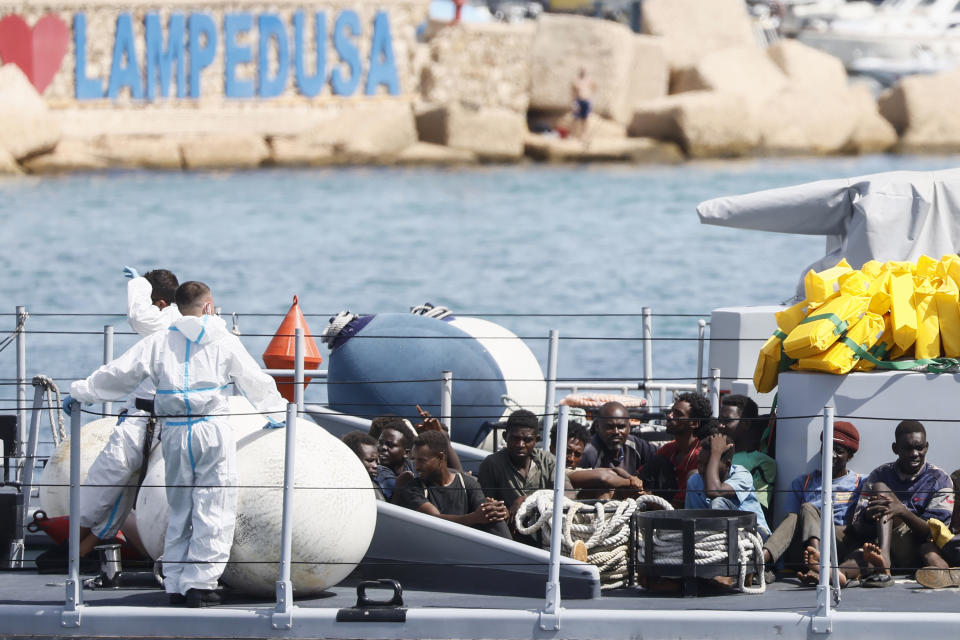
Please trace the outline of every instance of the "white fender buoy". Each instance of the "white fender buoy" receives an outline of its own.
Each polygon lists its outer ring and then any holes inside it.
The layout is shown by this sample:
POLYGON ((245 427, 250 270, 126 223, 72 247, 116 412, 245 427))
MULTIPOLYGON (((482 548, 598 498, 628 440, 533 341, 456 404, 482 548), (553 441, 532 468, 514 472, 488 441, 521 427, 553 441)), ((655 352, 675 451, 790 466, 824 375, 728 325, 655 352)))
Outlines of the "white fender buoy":
MULTIPOLYGON (((65 516, 69 513, 70 463, 70 437, 64 439, 51 455, 40 477, 39 498, 39 505, 49 518, 65 516)), ((86 481, 88 472, 94 460, 105 446, 116 424, 116 418, 102 418, 82 426, 81 459, 81 484, 86 481)))
MULTIPOLYGON (((363 558, 372 539, 376 522, 376 503, 369 477, 356 455, 339 440, 312 421, 299 419, 297 433, 291 578, 296 596, 316 595, 346 577, 363 558)), ((232 397, 231 402, 232 422, 238 446, 237 462, 240 484, 238 514, 230 562, 223 575, 223 581, 235 589, 254 595, 272 596, 279 575, 285 440, 286 429, 262 429, 265 421, 243 397, 232 397)), ((169 510, 164 489, 164 469, 162 456, 154 454, 138 498, 135 513, 142 545, 154 560, 161 555, 169 510)), ((47 473, 56 460, 52 477, 69 477, 69 445, 64 442, 48 465, 47 473)), ((85 470, 99 451, 86 434, 92 424, 84 427, 84 460, 91 453, 85 470)))

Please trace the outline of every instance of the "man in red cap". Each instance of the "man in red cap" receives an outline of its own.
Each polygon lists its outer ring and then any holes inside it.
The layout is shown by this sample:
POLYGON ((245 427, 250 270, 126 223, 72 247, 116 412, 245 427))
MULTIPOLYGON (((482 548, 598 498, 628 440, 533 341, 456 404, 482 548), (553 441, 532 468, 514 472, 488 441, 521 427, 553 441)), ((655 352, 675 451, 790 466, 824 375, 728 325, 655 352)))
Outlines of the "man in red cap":
MULTIPOLYGON (((819 468, 810 473, 801 475, 793 480, 790 491, 782 496, 787 515, 764 544, 764 560, 768 566, 784 557, 787 565, 801 568, 800 576, 802 580, 817 581, 819 573, 815 564, 818 560, 820 543, 822 495, 822 475, 819 468)), ((859 432, 852 423, 844 421, 834 421, 833 452, 833 514, 839 557, 841 563, 854 549, 844 544, 845 528, 851 523, 863 483, 862 475, 847 470, 847 464, 859 448, 859 432)), ((841 571, 841 581, 853 576, 843 576, 841 571)))

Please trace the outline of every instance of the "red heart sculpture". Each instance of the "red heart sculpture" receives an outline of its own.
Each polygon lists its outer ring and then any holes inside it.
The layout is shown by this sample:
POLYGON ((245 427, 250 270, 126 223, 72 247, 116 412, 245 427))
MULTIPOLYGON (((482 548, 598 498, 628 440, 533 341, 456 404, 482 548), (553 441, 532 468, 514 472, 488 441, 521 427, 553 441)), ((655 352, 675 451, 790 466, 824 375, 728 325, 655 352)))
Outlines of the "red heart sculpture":
POLYGON ((17 64, 38 92, 42 94, 49 85, 60 68, 69 45, 70 33, 68 26, 55 14, 47 14, 40 18, 32 30, 21 16, 13 14, 0 19, 0 62, 17 64))

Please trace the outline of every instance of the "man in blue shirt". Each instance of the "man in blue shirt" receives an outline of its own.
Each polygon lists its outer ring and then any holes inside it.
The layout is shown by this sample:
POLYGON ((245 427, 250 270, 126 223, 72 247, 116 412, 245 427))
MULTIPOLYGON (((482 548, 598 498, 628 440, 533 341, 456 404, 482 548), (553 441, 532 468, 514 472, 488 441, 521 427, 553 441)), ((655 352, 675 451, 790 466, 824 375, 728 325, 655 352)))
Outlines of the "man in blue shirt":
POLYGON ((732 463, 734 452, 734 443, 725 434, 713 434, 702 439, 700 443, 700 452, 698 460, 698 473, 693 474, 687 481, 685 503, 685 509, 714 509, 748 511, 756 515, 758 533, 765 539, 769 536, 770 532, 755 491, 751 474, 746 468, 732 463))
POLYGON ((927 520, 934 518, 950 525, 954 502, 952 481, 946 473, 925 460, 929 446, 924 426, 917 420, 904 420, 896 426, 893 450, 898 460, 880 466, 868 476, 864 493, 854 516, 854 528, 865 541, 876 540, 878 548, 870 543, 864 545, 865 558, 870 566, 864 570, 874 572, 863 580, 864 586, 883 586, 890 583, 891 568, 914 568, 932 563, 928 558, 921 558, 920 548, 931 537, 927 520))
MULTIPOLYGON (((780 498, 787 514, 764 545, 764 560, 769 567, 783 557, 788 566, 802 568, 800 576, 803 581, 818 580, 817 568, 802 560, 804 550, 810 548, 819 553, 820 546, 822 495, 822 474, 820 468, 796 477, 791 484, 791 489, 780 498)), ((845 543, 845 531, 852 519, 864 480, 860 473, 848 471, 847 464, 859 448, 859 432, 853 424, 843 421, 835 421, 832 447, 833 503, 833 517, 838 547, 838 557, 842 562, 854 549, 845 543)), ((849 574, 859 574, 859 568, 854 566, 849 574)))

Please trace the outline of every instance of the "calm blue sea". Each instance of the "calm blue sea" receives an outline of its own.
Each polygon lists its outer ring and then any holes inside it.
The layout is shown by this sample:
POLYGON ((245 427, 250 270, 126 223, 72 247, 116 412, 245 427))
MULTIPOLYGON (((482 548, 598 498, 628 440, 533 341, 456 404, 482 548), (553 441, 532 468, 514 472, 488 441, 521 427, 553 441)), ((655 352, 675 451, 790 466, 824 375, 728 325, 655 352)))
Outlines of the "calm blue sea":
MULTIPOLYGON (((777 303, 790 296, 804 266, 823 255, 824 239, 700 226, 694 207, 704 199, 823 179, 899 169, 924 170, 958 166, 959 157, 872 156, 853 158, 766 160, 688 164, 668 167, 594 166, 549 167, 534 165, 461 169, 390 169, 270 170, 242 173, 119 173, 0 181, 0 273, 0 326, 5 337, 12 328, 16 304, 29 310, 28 375, 44 373, 66 381, 86 375, 102 359, 102 328, 107 323, 129 332, 123 317, 126 294, 122 266, 170 268, 182 278, 208 282, 226 316, 236 311, 249 350, 259 356, 273 331, 296 293, 315 333, 322 331, 328 316, 346 308, 360 313, 401 312, 426 300, 469 314, 589 314, 583 316, 491 317, 526 338, 533 352, 545 363, 547 331, 555 327, 562 335, 559 376, 602 378, 639 377, 642 372, 641 344, 631 340, 587 340, 574 338, 640 338, 641 324, 637 315, 645 305, 658 314, 704 314, 723 305, 777 303), (45 316, 41 314, 93 314, 84 316, 45 316), (68 335, 46 331, 92 332, 68 335)), ((654 367, 657 377, 690 379, 695 375, 696 317, 657 317, 653 321, 657 337, 692 338, 656 342, 654 367)), ((0 379, 15 377, 15 348, 0 352, 0 379)), ((0 408, 8 408, 15 392, 0 386, 0 408)), ((117 352, 133 343, 131 335, 117 338, 117 352)), ((312 384, 307 400, 319 400, 323 390, 312 384)))

